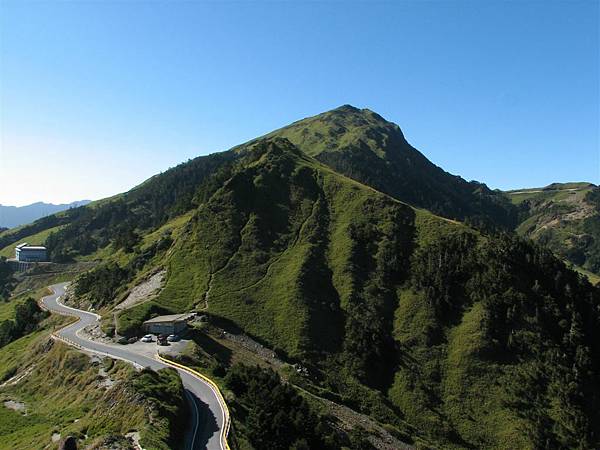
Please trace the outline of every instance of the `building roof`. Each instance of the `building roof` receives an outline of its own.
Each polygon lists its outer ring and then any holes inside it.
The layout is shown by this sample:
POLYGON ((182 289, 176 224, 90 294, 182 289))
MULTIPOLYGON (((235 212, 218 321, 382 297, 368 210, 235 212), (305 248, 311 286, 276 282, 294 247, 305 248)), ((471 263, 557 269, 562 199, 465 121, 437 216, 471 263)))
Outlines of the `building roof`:
POLYGON ((46 247, 42 246, 33 246, 28 245, 24 246, 19 246, 15 247, 22 251, 33 250, 46 250, 46 247))
POLYGON ((29 246, 28 245, 28 243, 27 242, 23 242, 23 243, 17 245, 16 248, 19 249, 23 247, 29 246))
POLYGON ((185 313, 183 314, 179 314, 159 316, 148 320, 144 322, 144 324, 155 323, 174 322, 178 322, 185 321, 189 319, 195 315, 192 313, 185 313))

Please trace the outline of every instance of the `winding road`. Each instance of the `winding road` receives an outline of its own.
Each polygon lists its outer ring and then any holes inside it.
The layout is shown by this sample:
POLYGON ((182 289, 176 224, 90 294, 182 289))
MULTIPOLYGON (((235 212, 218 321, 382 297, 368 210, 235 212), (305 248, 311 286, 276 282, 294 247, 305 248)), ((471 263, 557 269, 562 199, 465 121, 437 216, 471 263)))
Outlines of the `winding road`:
MULTIPOLYGON (((184 370, 176 368, 180 375, 190 407, 192 418, 191 425, 185 438, 186 449, 197 450, 201 449, 216 450, 227 450, 226 437, 222 431, 226 421, 226 413, 213 387, 202 379, 184 370)), ((55 333, 59 339, 87 351, 132 363, 138 367, 148 367, 154 370, 165 368, 170 366, 158 360, 133 351, 126 346, 101 343, 81 337, 78 332, 84 328, 98 321, 101 317, 96 314, 69 307, 60 302, 60 297, 64 294, 67 283, 59 283, 49 287, 54 293, 41 299, 42 305, 50 311, 59 314, 79 317, 78 321, 61 329, 55 333)))

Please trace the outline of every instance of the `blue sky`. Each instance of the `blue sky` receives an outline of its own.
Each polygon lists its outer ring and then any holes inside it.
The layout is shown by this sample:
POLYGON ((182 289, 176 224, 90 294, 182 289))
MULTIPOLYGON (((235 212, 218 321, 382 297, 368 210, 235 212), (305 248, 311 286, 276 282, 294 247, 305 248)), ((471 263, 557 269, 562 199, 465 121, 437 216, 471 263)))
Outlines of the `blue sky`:
POLYGON ((223 150, 288 123, 347 103, 371 109, 399 124, 408 140, 432 161, 452 173, 503 189, 579 180, 600 182, 599 139, 599 2, 522 1, 278 2, 35 2, 0 0, 0 203, 20 205, 39 200, 61 202, 85 198, 96 199, 126 190, 152 175, 195 156, 223 150))

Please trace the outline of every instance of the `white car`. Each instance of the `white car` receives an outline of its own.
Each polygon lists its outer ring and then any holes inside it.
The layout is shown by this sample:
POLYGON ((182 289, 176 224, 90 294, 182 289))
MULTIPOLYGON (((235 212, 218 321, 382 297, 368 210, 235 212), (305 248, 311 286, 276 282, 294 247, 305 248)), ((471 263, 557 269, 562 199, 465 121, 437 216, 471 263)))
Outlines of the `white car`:
POLYGON ((153 336, 149 334, 150 335, 146 335, 141 338, 141 342, 153 342, 153 336))
POLYGON ((172 334, 168 336, 167 339, 168 342, 176 342, 180 340, 179 336, 172 334))

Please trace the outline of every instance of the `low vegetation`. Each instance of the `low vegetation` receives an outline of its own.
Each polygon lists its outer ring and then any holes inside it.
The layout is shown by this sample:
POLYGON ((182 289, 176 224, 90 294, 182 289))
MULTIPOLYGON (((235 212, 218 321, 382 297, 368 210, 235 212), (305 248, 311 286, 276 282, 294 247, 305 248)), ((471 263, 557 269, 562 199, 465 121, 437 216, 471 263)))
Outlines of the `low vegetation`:
POLYGON ((0 257, 0 302, 7 300, 10 294, 16 283, 13 270, 9 262, 7 262, 5 257, 0 257))
POLYGON ((485 184, 474 181, 468 182, 461 178, 450 174, 432 163, 422 154, 408 143, 399 127, 387 121, 374 112, 346 105, 339 108, 297 122, 269 134, 269 137, 283 137, 289 140, 304 152, 314 157, 336 171, 398 199, 448 218, 463 220, 477 227, 511 229, 516 225, 517 211, 500 192, 490 190, 485 184))
POLYGON ((135 431, 140 433, 140 442, 145 448, 171 450, 179 447, 187 416, 182 385, 177 373, 170 369, 154 372, 146 370, 137 372, 127 364, 106 359, 102 361, 88 356, 50 339, 47 332, 39 331, 17 340, 0 350, 0 378, 6 382, 0 389, 0 399, 14 401, 24 406, 22 411, 14 410, 0 405, 0 432, 3 448, 27 450, 34 448, 57 448, 58 443, 51 440, 52 435, 74 436, 84 445, 106 449, 110 443, 126 443, 125 433, 135 431))
POLYGON ((23 301, 14 304, 14 319, 6 319, 0 322, 0 348, 19 338, 36 330, 41 322, 48 316, 47 312, 40 309, 36 301, 29 297, 23 301))

